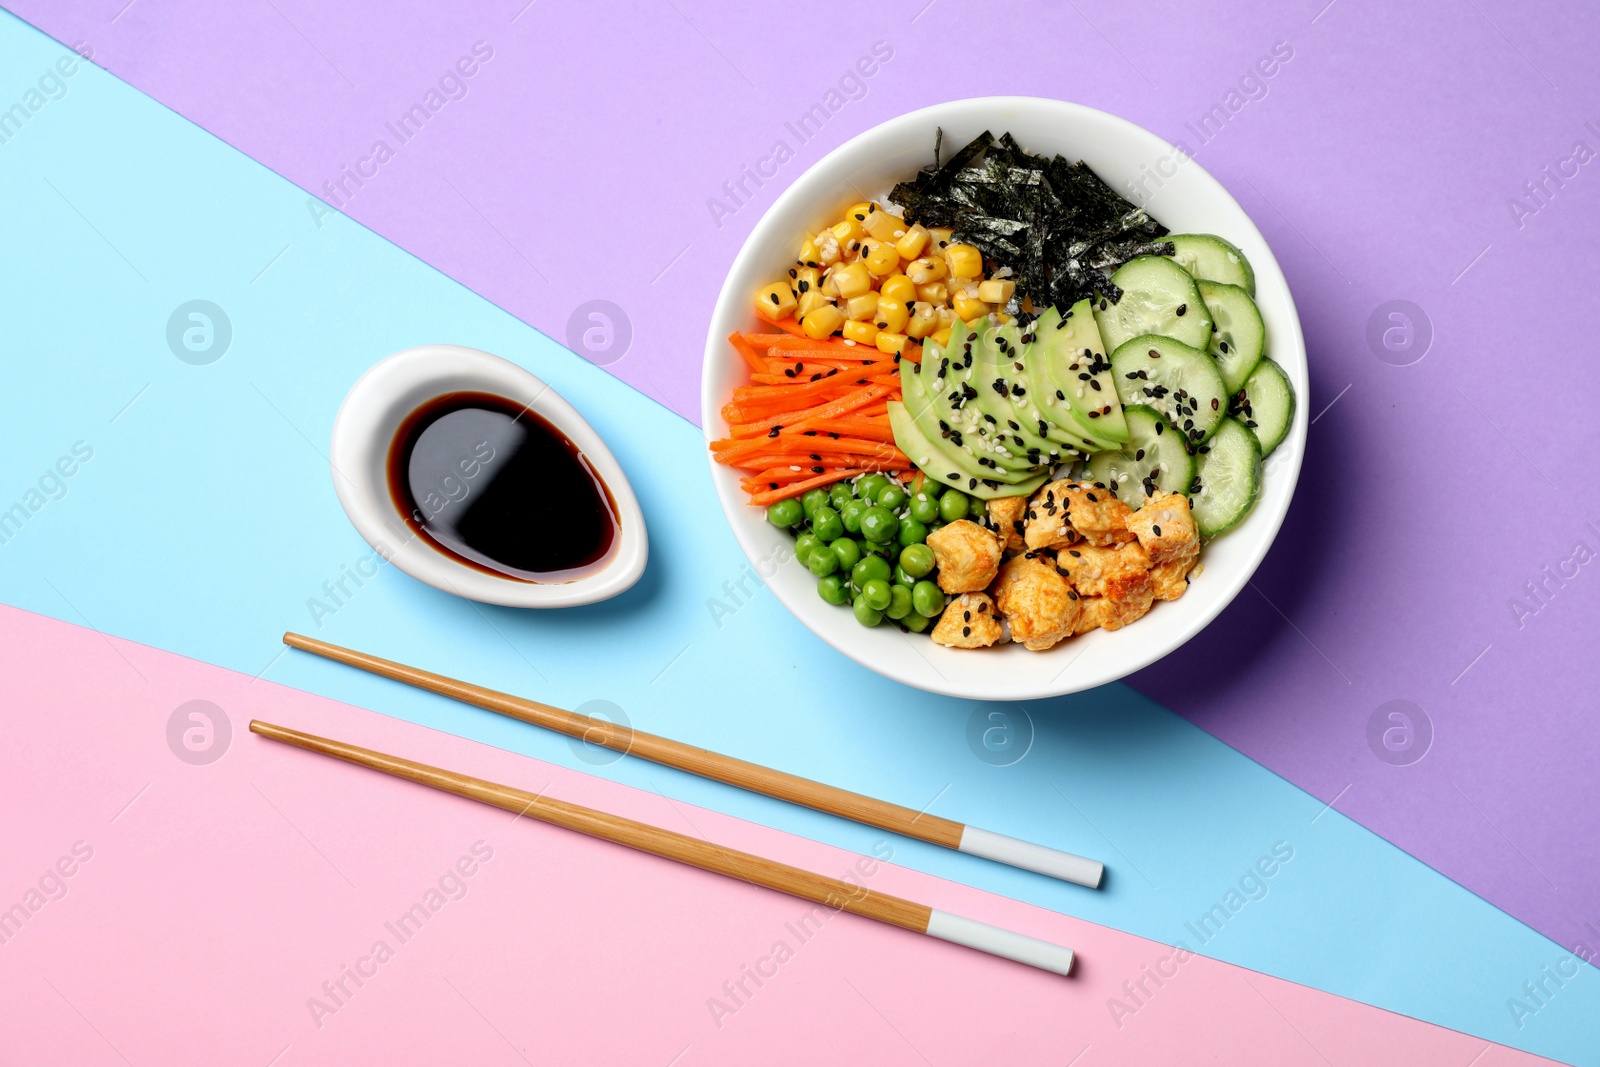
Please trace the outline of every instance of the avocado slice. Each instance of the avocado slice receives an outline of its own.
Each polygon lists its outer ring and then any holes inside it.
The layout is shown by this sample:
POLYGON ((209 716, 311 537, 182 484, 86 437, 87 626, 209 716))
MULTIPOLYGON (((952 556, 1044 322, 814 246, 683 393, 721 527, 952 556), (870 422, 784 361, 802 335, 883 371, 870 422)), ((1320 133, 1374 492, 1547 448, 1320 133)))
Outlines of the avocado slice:
POLYGON ((987 425, 988 436, 1003 443, 1007 450, 1035 464, 1054 465, 1076 458, 1074 452, 1088 450, 1090 444, 1080 436, 1057 433, 1052 426, 1032 414, 1031 384, 1025 372, 1023 334, 1017 326, 1009 324, 979 331, 973 345, 974 365, 971 376, 979 395, 969 402, 978 407, 987 425), (1003 392, 996 383, 1004 384, 1003 392))
POLYGON ((1027 348, 1025 364, 1034 383, 1041 417, 1087 437, 1100 450, 1112 448, 1128 441, 1128 432, 1105 348, 1088 299, 1076 303, 1064 316, 1053 307, 1033 322, 1034 341, 1027 348))
POLYGON ((964 450, 948 445, 942 438, 928 439, 918 420, 913 419, 902 401, 890 401, 887 408, 896 443, 920 470, 943 485, 986 500, 1004 496, 1028 495, 1042 485, 1049 475, 1045 470, 1012 482, 989 476, 997 473, 976 465, 975 458, 966 454, 964 450))

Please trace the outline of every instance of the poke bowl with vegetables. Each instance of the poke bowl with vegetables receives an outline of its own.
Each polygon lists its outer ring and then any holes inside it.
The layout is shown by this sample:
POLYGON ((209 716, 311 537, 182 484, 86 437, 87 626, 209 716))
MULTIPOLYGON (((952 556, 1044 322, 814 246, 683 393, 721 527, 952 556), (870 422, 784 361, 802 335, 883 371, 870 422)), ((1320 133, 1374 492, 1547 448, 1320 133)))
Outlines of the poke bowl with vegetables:
POLYGON ((796 181, 755 228, 731 270, 712 319, 703 378, 704 418, 714 482, 734 532, 751 560, 792 557, 768 581, 777 597, 820 637, 871 669, 914 686, 978 698, 1024 699, 1072 692, 1118 679, 1168 653, 1210 622, 1249 579, 1280 526, 1296 481, 1304 442, 1307 372, 1303 340, 1285 280, 1256 228, 1228 193, 1180 150, 1128 122, 1078 105, 1024 98, 989 98, 942 105, 895 119, 840 147, 796 181))

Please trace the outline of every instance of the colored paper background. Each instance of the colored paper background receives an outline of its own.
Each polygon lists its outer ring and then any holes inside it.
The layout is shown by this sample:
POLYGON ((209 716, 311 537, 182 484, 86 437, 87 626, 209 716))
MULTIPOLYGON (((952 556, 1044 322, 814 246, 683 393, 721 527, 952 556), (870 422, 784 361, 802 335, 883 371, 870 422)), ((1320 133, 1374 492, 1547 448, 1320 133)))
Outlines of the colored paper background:
MULTIPOLYGON (((816 1063, 847 1053, 882 1064, 1171 1062, 1204 1054, 1233 1062, 1516 1065, 1552 1062, 1199 956, 1178 963, 1166 946, 967 888, 855 854, 203 664, 0 608, 0 660, 19 719, 0 761, 9 783, 40 801, 38 813, 7 840, 5 906, 45 881, 46 902, 0 945, 0 992, 8 1007, 6 1058, 39 1063, 625 1063, 689 1064, 816 1063), (254 716, 673 828, 1076 947, 1085 962, 1069 980, 789 898, 266 741, 243 731, 254 716), (174 709, 207 700, 205 765, 176 759, 165 730, 174 709), (39 674, 39 663, 72 664, 66 675, 39 674), (145 682, 129 687, 128 662, 137 663, 145 682)), ((876 855, 893 857, 894 841, 879 838, 876 855)))
MULTIPOLYGON (((1519 1026, 1505 1005, 1566 952, 1125 687, 1019 708, 991 708, 912 694, 842 662, 778 609, 750 578, 700 476, 699 436, 691 428, 344 218, 312 222, 300 193, 92 67, 83 69, 1 149, 17 245, 33 252, 4 264, 13 358, 1 437, 6 500, 19 500, 79 440, 95 452, 0 550, 0 600, 338 698, 859 852, 871 850, 871 832, 626 761, 598 767, 563 741, 277 650, 283 628, 314 629, 307 604, 367 553, 336 507, 322 451, 337 402, 358 373, 382 354, 425 340, 449 340, 494 350, 539 372, 593 418, 634 478, 656 537, 651 573, 628 598, 559 617, 474 608, 385 570, 342 599, 318 635, 574 706, 595 698, 615 701, 640 726, 1016 834, 1104 856, 1114 875, 1099 895, 906 842, 896 859, 912 867, 1164 942, 1176 941, 1274 840, 1296 840, 1305 881, 1281 884, 1203 950, 1234 963, 1564 1060, 1594 1062, 1595 991, 1589 971, 1519 1026), (229 351, 206 367, 181 362, 167 344, 168 317, 193 298, 215 300, 234 327, 229 351), (967 737, 996 712, 1031 743, 1009 767, 967 737), (735 616, 716 625, 706 603, 714 596, 738 602, 735 616)), ((10 22, 3 40, 9 70, 48 72, 64 53, 10 22)), ((40 677, 70 677, 74 661, 39 659, 40 677)), ((139 656, 122 645, 129 689, 143 684, 139 656)))
POLYGON ((1001 92, 1052 96, 1105 107, 1183 144, 1237 195, 1271 242, 1296 294, 1311 352, 1313 428, 1300 492, 1277 549, 1233 609, 1185 651, 1135 678, 1136 687, 1568 947, 1600 948, 1600 801, 1591 771, 1600 752, 1588 697, 1600 682, 1592 648, 1600 587, 1574 554, 1600 552, 1593 465, 1599 430, 1588 408, 1600 371, 1573 353, 1569 318, 1505 309, 1585 307, 1600 277, 1573 237, 1593 234, 1600 210, 1574 143, 1596 152, 1596 8, 1567 0, 1520 6, 1494 0, 1404 6, 1363 2, 1034 5, 978 8, 941 1, 810 8, 805 32, 774 32, 770 12, 712 4, 489 3, 408 8, 401 17, 372 0, 329 6, 295 0, 218 8, 195 1, 17 0, 8 6, 65 42, 90 45, 98 62, 310 191, 331 196, 352 216, 551 336, 580 348, 593 300, 619 325, 608 350, 588 353, 622 379, 692 420, 705 320, 741 238, 781 188, 830 148, 882 119, 939 100, 1001 92), (480 40, 495 54, 402 146, 388 127, 480 40), (881 41, 891 52, 804 144, 790 127, 881 41), (395 154, 359 186, 345 177, 382 139, 395 154), (795 153, 760 185, 745 179, 781 140, 795 153))

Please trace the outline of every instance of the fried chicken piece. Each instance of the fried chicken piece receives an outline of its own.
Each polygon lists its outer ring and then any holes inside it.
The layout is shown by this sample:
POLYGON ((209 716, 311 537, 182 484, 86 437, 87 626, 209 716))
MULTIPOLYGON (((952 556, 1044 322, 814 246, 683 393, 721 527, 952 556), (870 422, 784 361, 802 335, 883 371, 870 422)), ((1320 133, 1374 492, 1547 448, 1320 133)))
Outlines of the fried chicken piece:
POLYGON ((1009 624, 1012 638, 1031 650, 1044 651, 1072 634, 1080 612, 1079 599, 1069 583, 1046 559, 1029 552, 1012 558, 1004 564, 993 588, 996 606, 1009 624))
POLYGON ((1154 566, 1184 559, 1193 564, 1199 553, 1199 538, 1186 497, 1180 494, 1169 493, 1152 497, 1128 519, 1127 526, 1137 538, 1154 566))
POLYGON ((937 583, 944 592, 954 594, 980 591, 986 588, 996 575, 1003 551, 996 536, 971 520, 962 519, 944 526, 927 536, 926 543, 933 551, 938 569, 937 583))
POLYGON ((1153 594, 1156 599, 1169 601, 1178 599, 1186 592, 1189 584, 1187 576, 1196 563, 1192 557, 1178 559, 1155 565, 1150 572, 1153 594))
POLYGON ((1144 550, 1136 540, 1109 547, 1096 546, 1085 542, 1058 551, 1058 566, 1066 572, 1075 590, 1083 596, 1105 596, 1111 581, 1141 575, 1150 569, 1150 561, 1144 550))
POLYGON ((939 620, 931 630, 931 637, 934 643, 955 648, 978 648, 993 645, 1002 637, 1002 627, 994 603, 986 593, 970 592, 958 596, 947 605, 939 620))
POLYGON ((1096 545, 1106 545, 1133 540, 1134 536, 1126 525, 1132 510, 1109 490, 1070 480, 1057 480, 1041 488, 1029 502, 1024 529, 1024 541, 1029 549, 1062 547, 1080 539, 1096 545))
POLYGON ((1024 496, 991 498, 987 504, 987 513, 996 535, 1001 541, 1003 550, 1021 552, 1026 546, 1023 538, 1024 518, 1029 500, 1024 496))

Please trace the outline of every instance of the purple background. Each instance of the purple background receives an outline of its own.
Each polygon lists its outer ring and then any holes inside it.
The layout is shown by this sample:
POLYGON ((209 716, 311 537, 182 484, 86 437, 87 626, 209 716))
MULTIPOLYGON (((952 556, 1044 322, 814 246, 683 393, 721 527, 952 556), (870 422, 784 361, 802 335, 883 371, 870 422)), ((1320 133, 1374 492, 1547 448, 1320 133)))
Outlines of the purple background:
POLYGON ((916 0, 863 12, 843 4, 786 8, 664 0, 622 6, 515 0, 469 5, 281 0, 220 6, 184 0, 13 0, 10 9, 306 189, 319 192, 384 138, 395 153, 346 203, 347 213, 552 336, 566 340, 572 315, 589 300, 614 301, 631 320, 631 346, 592 355, 625 381, 693 420, 705 326, 723 275, 746 233, 783 187, 832 147, 887 117, 940 100, 1000 93, 1061 97, 1119 113, 1185 145, 1235 193, 1272 243, 1300 306, 1311 358, 1313 424, 1302 482, 1282 536, 1249 590, 1197 641, 1134 679, 1135 686, 1566 946, 1600 946, 1600 792, 1593 784, 1600 560, 1582 564, 1541 604, 1524 593, 1584 546, 1600 553, 1593 330, 1600 161, 1586 163, 1538 204, 1523 189, 1583 143, 1600 152, 1600 76, 1592 59, 1600 12, 1583 2, 1251 3, 995 5, 916 0), (1422 359, 1404 367, 1379 359, 1368 340, 1368 318, 1392 299, 1419 305, 1434 335, 1422 359), (894 54, 808 143, 785 128, 881 40, 894 54), (480 40, 495 53, 406 145, 386 129, 480 40), (1411 701, 1431 727, 1431 743, 1381 759, 1368 720, 1391 700, 1411 701), (782 139, 795 156, 741 205, 721 191, 782 139), (1294 51, 1274 76, 1227 97, 1279 41, 1294 51), (1210 109, 1245 102, 1205 144, 1191 128, 1210 109), (707 201, 719 195, 732 211, 718 224, 707 201))

